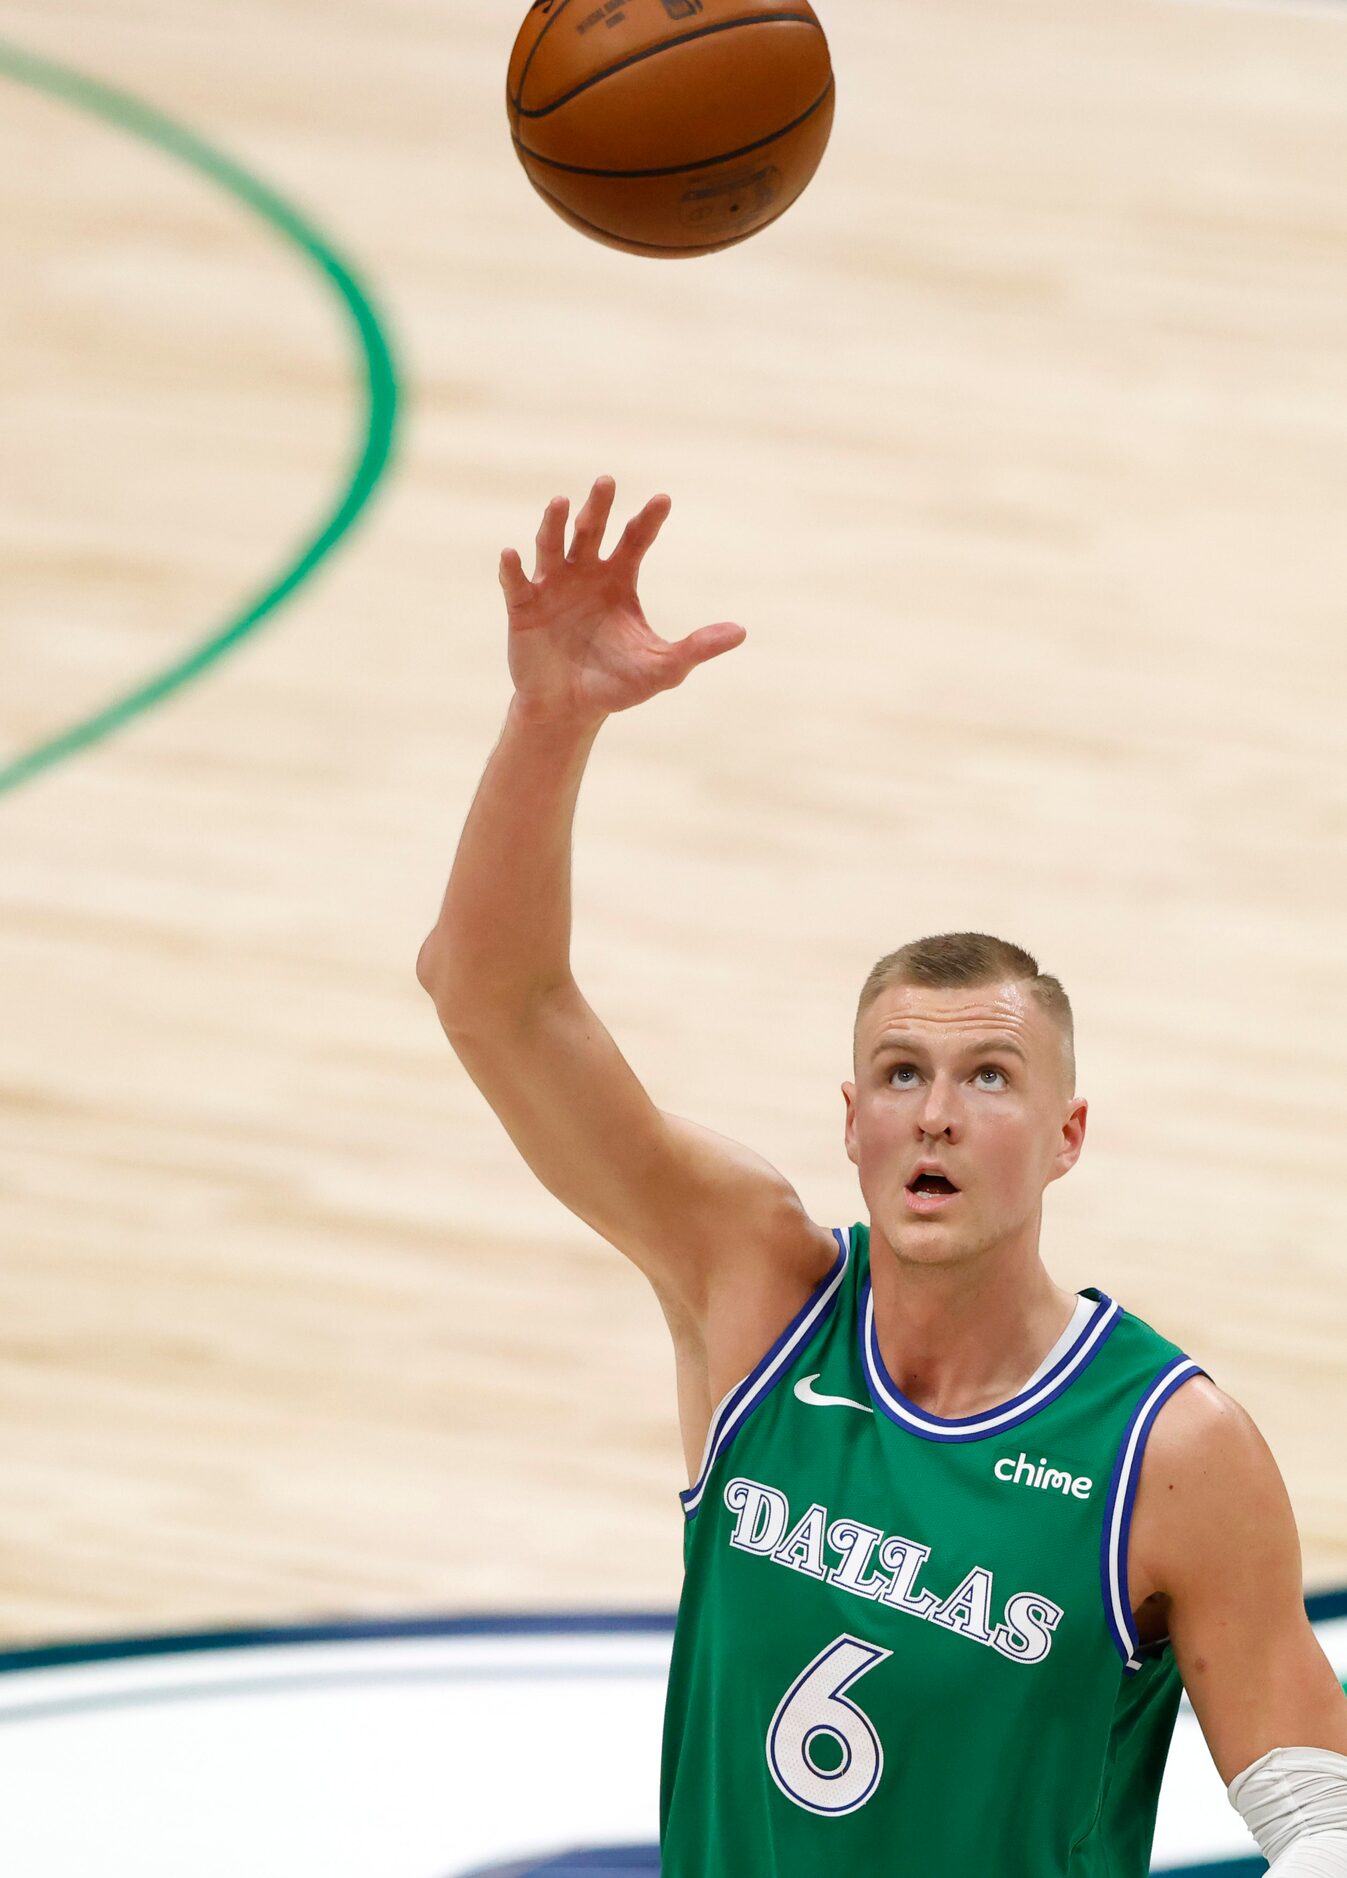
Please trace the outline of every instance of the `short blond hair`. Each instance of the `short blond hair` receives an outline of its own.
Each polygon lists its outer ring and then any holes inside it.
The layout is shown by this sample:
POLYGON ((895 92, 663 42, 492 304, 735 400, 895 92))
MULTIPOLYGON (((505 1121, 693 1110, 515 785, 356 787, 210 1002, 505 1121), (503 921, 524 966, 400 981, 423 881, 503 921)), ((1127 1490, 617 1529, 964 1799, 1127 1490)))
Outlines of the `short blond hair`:
POLYGON ((1057 977, 1040 972, 1038 962, 1028 951, 1010 942, 981 932, 963 932, 928 936, 910 942, 875 962, 861 991, 853 1033, 853 1056, 858 1050, 861 1021, 874 1000, 887 988, 901 985, 924 986, 932 988, 978 987, 997 982, 1024 983, 1057 1029, 1062 1040, 1064 1067, 1072 1096, 1075 1091, 1074 1023, 1070 1000, 1057 977))

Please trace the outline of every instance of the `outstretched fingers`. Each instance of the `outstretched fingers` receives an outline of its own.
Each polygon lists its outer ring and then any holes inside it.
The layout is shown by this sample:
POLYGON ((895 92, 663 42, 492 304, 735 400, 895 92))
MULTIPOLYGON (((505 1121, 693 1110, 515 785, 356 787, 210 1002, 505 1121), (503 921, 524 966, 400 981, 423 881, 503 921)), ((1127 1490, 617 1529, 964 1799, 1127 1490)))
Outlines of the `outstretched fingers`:
POLYGON ((689 637, 699 663, 741 645, 747 637, 746 630, 739 622, 721 621, 698 629, 689 637))
POLYGON ((576 519, 571 549, 568 559, 573 562, 597 556, 613 504, 615 493, 615 482, 611 476, 600 476, 596 480, 586 501, 576 519))
POLYGON ((524 573, 520 556, 514 548, 507 548, 502 553, 499 571, 499 578, 508 606, 512 608, 523 604, 531 598, 533 590, 530 582, 524 573))
POLYGON ((610 560, 625 567, 634 576, 646 553, 656 538, 672 507, 671 498, 666 494, 657 494, 628 522, 610 560))
POLYGON ((744 627, 736 622, 718 622, 698 629, 673 645, 674 663, 673 668, 677 673, 679 683, 694 667, 742 644, 747 635, 744 627))
POLYGON ((534 580, 538 581, 556 570, 564 561, 565 529, 569 508, 569 499, 563 495, 552 499, 547 505, 536 537, 537 551, 534 580))

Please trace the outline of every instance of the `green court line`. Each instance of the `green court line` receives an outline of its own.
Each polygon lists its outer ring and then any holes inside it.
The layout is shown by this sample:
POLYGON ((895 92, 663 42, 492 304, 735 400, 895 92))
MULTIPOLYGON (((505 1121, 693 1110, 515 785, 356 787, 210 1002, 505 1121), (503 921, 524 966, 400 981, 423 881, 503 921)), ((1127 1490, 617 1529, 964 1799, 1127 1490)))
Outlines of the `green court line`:
POLYGON ((14 788, 109 735, 192 680, 254 631, 307 580, 355 522, 390 463, 399 401, 398 377, 387 336, 368 294, 349 266, 309 221, 268 186, 203 139, 137 99, 0 39, 0 74, 57 98, 153 145, 197 171, 260 217, 275 233, 304 254, 335 291, 352 326, 364 395, 363 432, 348 478, 325 517, 268 583, 187 655, 77 724, 0 766, 0 793, 14 788))

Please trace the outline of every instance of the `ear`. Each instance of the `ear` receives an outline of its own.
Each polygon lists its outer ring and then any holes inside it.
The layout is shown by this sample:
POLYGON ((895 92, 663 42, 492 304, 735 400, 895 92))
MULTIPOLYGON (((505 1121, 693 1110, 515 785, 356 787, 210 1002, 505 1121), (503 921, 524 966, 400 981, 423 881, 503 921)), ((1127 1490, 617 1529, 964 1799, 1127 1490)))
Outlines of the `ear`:
POLYGON ((841 1086, 846 1105, 846 1115, 844 1131, 845 1146, 848 1157, 855 1165, 859 1166, 859 1151, 855 1136, 855 1084, 844 1082, 841 1086))
POLYGON ((1059 1147, 1055 1157, 1051 1179, 1059 1178, 1073 1167, 1081 1152, 1085 1135, 1088 1110, 1088 1100, 1081 1098, 1074 1101, 1063 1122, 1059 1147))

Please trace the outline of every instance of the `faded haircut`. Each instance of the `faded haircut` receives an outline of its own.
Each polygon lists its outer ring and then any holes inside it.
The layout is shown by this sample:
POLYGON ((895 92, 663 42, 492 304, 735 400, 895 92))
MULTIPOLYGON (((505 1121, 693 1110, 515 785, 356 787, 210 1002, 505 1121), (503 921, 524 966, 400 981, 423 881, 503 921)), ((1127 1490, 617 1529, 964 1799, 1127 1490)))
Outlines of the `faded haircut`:
POLYGON ((1061 1037, 1063 1067, 1071 1095, 1075 1093, 1074 1019, 1068 996, 1057 977, 1040 972, 1037 960, 1025 948, 979 931, 930 935, 910 942, 875 962, 861 990, 853 1033, 853 1057, 858 1052, 861 1019, 881 992, 893 986, 922 986, 936 989, 975 987, 1004 982, 1025 983, 1061 1037))

